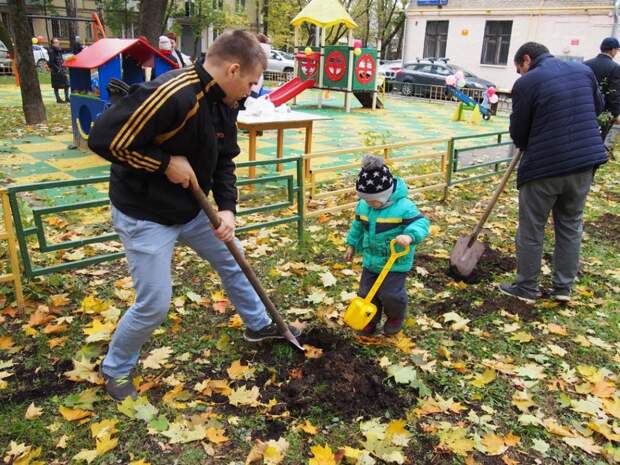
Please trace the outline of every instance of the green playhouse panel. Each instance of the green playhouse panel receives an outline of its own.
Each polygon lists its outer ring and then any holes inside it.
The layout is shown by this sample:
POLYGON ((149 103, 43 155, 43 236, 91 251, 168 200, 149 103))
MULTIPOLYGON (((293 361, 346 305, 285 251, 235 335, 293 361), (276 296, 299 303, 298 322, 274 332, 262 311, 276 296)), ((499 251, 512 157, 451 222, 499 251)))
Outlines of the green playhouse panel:
POLYGON ((353 77, 353 90, 366 91, 374 91, 375 89, 378 70, 377 49, 363 48, 360 55, 354 56, 353 77))
POLYGON ((323 83, 322 87, 327 88, 342 89, 346 89, 348 81, 348 77, 350 48, 347 46, 326 46, 325 49, 324 62, 323 83))
MULTIPOLYGON (((304 52, 305 48, 300 48, 299 53, 304 55, 298 62, 298 71, 297 75, 304 81, 311 79, 318 82, 319 76, 320 58, 318 55, 314 55, 306 56, 304 52)), ((310 47, 313 52, 320 52, 320 47, 310 47)))

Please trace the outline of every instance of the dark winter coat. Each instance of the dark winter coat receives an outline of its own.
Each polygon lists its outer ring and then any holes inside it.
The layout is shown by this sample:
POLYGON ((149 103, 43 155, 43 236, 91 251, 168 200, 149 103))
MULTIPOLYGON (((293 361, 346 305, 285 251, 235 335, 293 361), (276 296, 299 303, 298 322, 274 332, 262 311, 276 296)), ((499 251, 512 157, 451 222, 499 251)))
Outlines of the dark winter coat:
POLYGON ((513 110, 510 119, 510 134, 516 146, 525 151, 518 170, 517 187, 529 181, 542 178, 560 176, 591 169, 606 162, 607 158, 597 121, 597 115, 603 111, 603 103, 596 78, 591 69, 582 64, 565 62, 556 58, 549 54, 544 54, 533 61, 529 71, 515 82, 512 92, 513 110))
POLYGON ((59 48, 51 47, 48 52, 49 56, 49 60, 48 64, 51 75, 51 81, 52 87, 57 89, 69 87, 66 71, 64 64, 64 60, 62 56, 62 50, 59 48))
POLYGON ((590 67, 593 71, 597 79, 605 101, 605 110, 609 111, 616 118, 620 113, 620 65, 615 62, 609 55, 601 53, 596 57, 584 62, 584 64, 590 67))

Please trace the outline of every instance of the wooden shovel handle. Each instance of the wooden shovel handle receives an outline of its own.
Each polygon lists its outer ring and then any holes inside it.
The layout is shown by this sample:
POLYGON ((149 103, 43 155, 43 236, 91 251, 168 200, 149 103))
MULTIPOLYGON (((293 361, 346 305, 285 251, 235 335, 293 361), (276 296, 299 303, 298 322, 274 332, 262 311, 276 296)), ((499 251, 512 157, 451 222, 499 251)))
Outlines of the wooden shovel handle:
POLYGON ((513 157, 493 195, 482 216, 475 228, 471 236, 467 248, 471 247, 476 240, 496 204, 498 199, 504 190, 507 183, 511 175, 522 156, 523 151, 519 150, 515 156, 513 157))
MULTIPOLYGON (((224 243, 248 279, 263 303, 272 319, 277 325, 282 335, 299 348, 303 350, 275 307, 260 282, 249 263, 241 251, 237 246, 233 239, 224 243)), ((194 196, 206 214, 213 227, 216 229, 221 225, 221 220, 217 212, 212 206, 203 190, 200 188, 193 190, 194 196)))

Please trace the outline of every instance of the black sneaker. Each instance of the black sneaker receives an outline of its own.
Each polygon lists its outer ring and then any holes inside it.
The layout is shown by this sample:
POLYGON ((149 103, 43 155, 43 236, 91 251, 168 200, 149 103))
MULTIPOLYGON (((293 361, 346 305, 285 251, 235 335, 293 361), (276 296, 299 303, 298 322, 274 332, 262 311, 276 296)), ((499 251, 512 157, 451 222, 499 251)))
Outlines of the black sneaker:
MULTIPOLYGON (((253 342, 259 342, 267 340, 284 339, 284 336, 280 332, 277 326, 277 324, 272 322, 266 326, 259 330, 255 331, 248 328, 245 329, 243 336, 246 341, 253 342)), ((293 335, 297 338, 301 335, 301 331, 299 329, 289 325, 289 329, 293 335)))
POLYGON ((133 371, 127 376, 112 377, 107 375, 103 372, 102 366, 100 366, 100 373, 105 382, 105 388, 108 394, 115 400, 121 402, 127 397, 130 397, 135 400, 138 396, 137 392, 133 384, 134 375, 133 371))
POLYGON ((529 304, 535 304, 538 294, 534 294, 524 290, 520 288, 514 284, 503 283, 498 286, 499 291, 505 294, 516 298, 520 300, 529 304))
POLYGON ((554 300, 558 302, 565 303, 570 302, 571 298, 571 293, 570 289, 563 289, 555 288, 551 293, 550 297, 554 300))

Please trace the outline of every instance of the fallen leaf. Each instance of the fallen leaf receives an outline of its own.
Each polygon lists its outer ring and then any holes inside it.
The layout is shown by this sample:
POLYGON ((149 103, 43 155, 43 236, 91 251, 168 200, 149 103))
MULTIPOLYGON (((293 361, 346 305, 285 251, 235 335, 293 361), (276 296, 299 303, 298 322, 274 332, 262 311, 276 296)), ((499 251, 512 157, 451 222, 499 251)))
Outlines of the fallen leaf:
POLYGON ((43 411, 40 407, 36 407, 34 402, 32 402, 27 409, 25 414, 25 418, 29 420, 36 418, 42 415, 43 411))
POLYGON ((299 429, 311 435, 316 435, 318 432, 317 428, 308 420, 306 419, 304 423, 298 426, 298 430, 299 429))
POLYGON ((595 444, 592 437, 574 436, 576 437, 563 437, 562 439, 565 443, 574 448, 578 448, 591 455, 601 454, 601 447, 595 444))
POLYGON ((209 441, 215 444, 221 444, 229 441, 229 438, 225 436, 225 431, 226 430, 212 427, 209 427, 206 432, 206 436, 209 441))
POLYGON ((469 383, 476 387, 482 388, 488 384, 492 383, 496 378, 496 374, 495 370, 490 369, 486 369, 483 373, 477 374, 474 379, 469 383))
POLYGON ((318 445, 311 447, 313 457, 309 459, 308 465, 337 465, 335 457, 329 445, 322 446, 318 445))
POLYGON ((239 406, 240 405, 259 406, 258 398, 260 394, 259 388, 257 386, 253 386, 249 391, 246 386, 242 386, 237 389, 233 389, 229 395, 229 401, 231 405, 239 406))
POLYGON ((59 411, 65 420, 70 421, 75 421, 83 419, 91 416, 95 416, 93 412, 79 409, 73 409, 62 406, 60 406, 59 411))
POLYGON ((247 379, 246 380, 253 378, 255 370, 248 365, 242 365, 240 360, 235 360, 227 370, 228 376, 233 380, 247 379))
POLYGON ((318 348, 307 344, 304 344, 303 346, 305 350, 304 355, 306 358, 311 359, 317 359, 322 357, 323 355, 323 349, 318 348))
POLYGON ((154 369, 159 369, 168 362, 168 358, 172 355, 173 351, 170 347, 160 347, 162 348, 157 348, 151 351, 149 355, 142 361, 142 364, 145 369, 149 368, 154 369))

